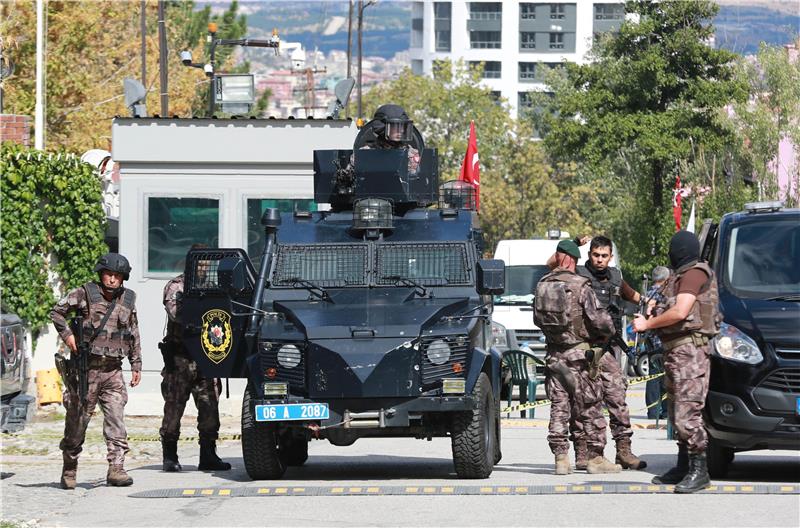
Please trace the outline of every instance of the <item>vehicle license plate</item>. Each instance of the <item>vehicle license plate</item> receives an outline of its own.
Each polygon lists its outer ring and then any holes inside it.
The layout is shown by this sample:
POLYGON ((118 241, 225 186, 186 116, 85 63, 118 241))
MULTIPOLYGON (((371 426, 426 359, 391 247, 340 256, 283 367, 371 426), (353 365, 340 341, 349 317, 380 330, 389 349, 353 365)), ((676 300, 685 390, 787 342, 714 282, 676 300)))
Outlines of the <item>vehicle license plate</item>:
POLYGON ((286 404, 264 405, 256 405, 255 409, 256 417, 256 421, 319 420, 329 418, 329 409, 327 404, 321 403, 304 403, 300 404, 286 404))

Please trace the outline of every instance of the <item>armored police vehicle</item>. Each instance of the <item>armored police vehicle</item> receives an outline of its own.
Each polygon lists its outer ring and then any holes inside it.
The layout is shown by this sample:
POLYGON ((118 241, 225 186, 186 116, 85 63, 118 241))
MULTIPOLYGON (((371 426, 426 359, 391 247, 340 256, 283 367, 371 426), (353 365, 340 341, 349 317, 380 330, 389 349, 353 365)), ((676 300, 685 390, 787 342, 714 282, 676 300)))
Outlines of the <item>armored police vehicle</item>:
POLYGON ((504 269, 502 261, 481 259, 482 240, 474 209, 474 189, 463 182, 446 182, 439 188, 436 150, 424 148, 422 137, 414 128, 411 143, 420 156, 418 169, 410 167, 408 149, 370 149, 371 122, 360 131, 352 150, 314 151, 314 201, 331 205, 327 211, 282 213, 267 208, 262 218, 265 234, 262 254, 249 256, 241 249, 198 249, 187 253, 185 288, 179 315, 185 326, 185 344, 205 377, 247 378, 242 411, 242 450, 247 474, 255 480, 280 478, 288 466, 302 465, 307 459, 310 439, 324 439, 344 447, 363 437, 450 437, 456 474, 462 478, 487 478, 500 458, 499 390, 500 353, 491 346, 492 296, 503 293, 504 269))

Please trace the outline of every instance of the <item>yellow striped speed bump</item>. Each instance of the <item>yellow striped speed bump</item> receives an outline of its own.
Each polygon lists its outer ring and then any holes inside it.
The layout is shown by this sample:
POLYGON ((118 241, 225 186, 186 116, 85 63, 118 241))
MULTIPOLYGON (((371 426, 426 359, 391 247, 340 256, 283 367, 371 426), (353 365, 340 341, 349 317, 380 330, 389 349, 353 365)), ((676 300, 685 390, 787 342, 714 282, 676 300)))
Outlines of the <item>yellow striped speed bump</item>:
MULTIPOLYGON (((550 405, 551 401, 548 399, 506 407, 500 410, 500 414, 507 414, 524 410, 532 409, 538 407, 550 405)), ((647 376, 642 376, 633 378, 629 378, 628 383, 629 386, 644 383, 648 381, 662 377, 664 373, 660 373, 647 376)), ((665 394, 662 399, 667 397, 665 394)), ((655 403, 650 406, 656 405, 655 403)))
MULTIPOLYGON (((496 486, 374 486, 370 487, 354 486, 271 486, 266 487, 248 486, 217 488, 178 488, 149 490, 133 493, 129 497, 138 498, 226 498, 249 497, 294 496, 361 496, 456 495, 548 495, 571 494, 633 494, 674 493, 674 486, 643 484, 596 482, 595 483, 552 485, 518 485, 508 484, 496 486)), ((713 485, 700 493, 707 494, 729 494, 796 495, 800 494, 800 485, 769 484, 713 485)))

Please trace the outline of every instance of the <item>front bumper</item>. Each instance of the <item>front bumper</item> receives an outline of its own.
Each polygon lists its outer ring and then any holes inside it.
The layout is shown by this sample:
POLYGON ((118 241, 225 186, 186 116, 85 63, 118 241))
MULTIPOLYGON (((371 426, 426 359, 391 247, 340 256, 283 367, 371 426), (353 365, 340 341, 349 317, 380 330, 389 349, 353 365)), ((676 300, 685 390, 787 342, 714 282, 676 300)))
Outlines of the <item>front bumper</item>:
MULTIPOLYGON (((431 413, 464 412, 474 410, 477 405, 476 400, 470 395, 451 395, 449 396, 423 396, 410 399, 384 398, 358 398, 315 400, 291 396, 285 399, 272 399, 254 400, 255 405, 307 403, 327 403, 329 408, 329 419, 315 421, 321 426, 334 426, 346 421, 345 428, 364 426, 385 428, 396 427, 408 427, 416 420, 421 420, 424 414, 431 413)), ((313 421, 283 422, 302 426, 313 421)))
POLYGON ((706 403, 706 427, 710 435, 719 445, 741 451, 759 449, 800 449, 800 419, 797 414, 787 413, 780 416, 756 415, 739 396, 715 391, 709 391, 706 403), (723 412, 723 406, 728 408, 727 412, 723 412))

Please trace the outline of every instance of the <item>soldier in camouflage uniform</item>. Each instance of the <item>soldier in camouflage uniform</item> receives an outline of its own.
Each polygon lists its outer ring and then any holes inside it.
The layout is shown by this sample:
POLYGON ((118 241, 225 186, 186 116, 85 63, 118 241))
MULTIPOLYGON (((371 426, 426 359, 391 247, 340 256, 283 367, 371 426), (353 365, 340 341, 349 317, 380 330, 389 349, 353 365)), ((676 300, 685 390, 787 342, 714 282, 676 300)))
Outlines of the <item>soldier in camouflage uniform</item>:
POLYGON ((581 412, 576 418, 584 427, 576 433, 579 439, 586 442, 589 452, 588 473, 616 473, 622 468, 602 457, 606 440, 606 422, 602 412, 602 388, 600 379, 589 375, 589 355, 594 352, 588 343, 602 341, 613 334, 614 328, 610 316, 601 307, 588 280, 575 273, 579 250, 574 241, 562 240, 557 247, 555 269, 540 280, 536 289, 534 309, 534 322, 544 333, 547 343, 546 368, 546 389, 551 402, 548 442, 555 457, 555 474, 560 475, 571 473, 568 454, 569 446, 569 421, 572 413, 581 412))
MULTIPOLYGON (((373 142, 361 147, 361 149, 393 149, 406 150, 408 157, 408 174, 414 174, 418 173, 421 156, 418 149, 411 145, 413 129, 413 123, 403 108, 393 104, 388 104, 380 106, 376 111, 370 125, 375 134, 376 138, 373 142)), ((352 154, 347 170, 353 170, 355 161, 352 154)))
MULTIPOLYGON (((163 471, 174 472, 183 469, 178 460, 177 445, 180 434, 180 422, 191 394, 198 410, 197 427, 199 433, 200 457, 198 470, 230 470, 232 465, 221 460, 216 453, 216 443, 220 426, 218 407, 219 395, 216 380, 203 378, 199 372, 196 362, 190 358, 182 342, 182 326, 178 318, 180 297, 184 289, 184 275, 182 274, 170 280, 164 288, 163 301, 167 315, 167 334, 160 345, 165 365, 162 371, 161 393, 164 399, 164 413, 160 432, 163 454, 163 471)), ((194 244, 191 249, 199 249, 207 246, 201 244, 194 244)))
POLYGON ((669 253, 673 273, 667 280, 662 291, 665 301, 656 307, 657 316, 649 319, 637 315, 633 323, 637 333, 655 329, 662 342, 665 353, 664 365, 670 412, 678 437, 678 464, 652 481, 657 484, 675 484, 675 493, 692 493, 710 486, 706 455, 707 437, 702 414, 709 386, 710 363, 709 359, 710 349, 709 341, 718 333, 721 320, 718 304, 717 279, 712 269, 704 262, 699 262, 700 250, 698 240, 692 232, 680 231, 671 238, 669 253))
POLYGON ((140 340, 135 305, 135 292, 123 287, 123 281, 129 279, 130 266, 126 258, 116 253, 109 253, 100 258, 94 270, 99 273, 99 281, 87 283, 69 292, 49 313, 53 324, 73 355, 78 352, 78 344, 66 317, 71 313, 84 316, 84 339, 89 340, 93 334, 97 334, 90 343, 88 365, 88 391, 84 406, 75 390, 65 379, 63 400, 66 411, 64 436, 60 444, 63 455, 63 465, 60 485, 65 489, 74 489, 76 485, 77 462, 85 439, 86 430, 98 403, 103 413, 103 432, 107 447, 109 468, 106 483, 111 486, 130 486, 133 481, 123 469, 125 455, 129 450, 124 419, 124 409, 128 398, 121 367, 123 358, 127 356, 132 372, 131 387, 137 386, 141 378, 141 363, 140 340))
MULTIPOLYGON (((608 418, 612 437, 616 445, 616 463, 621 465, 624 469, 643 469, 648 465, 631 451, 631 438, 633 434, 630 419, 630 413, 626 402, 627 378, 620 368, 618 355, 627 353, 618 344, 612 353, 608 348, 600 359, 599 369, 603 390, 603 401, 608 411, 608 418)), ((589 279, 600 304, 611 316, 614 323, 618 343, 622 343, 622 310, 620 298, 637 304, 641 295, 625 282, 618 268, 609 266, 613 253, 613 243, 608 237, 596 236, 590 242, 589 258, 583 266, 577 269, 578 274, 589 279)), ((587 464, 587 448, 585 444, 575 440, 576 469, 585 469, 587 464)), ((570 427, 572 432, 582 427, 581 423, 573 419, 570 427)), ((580 241, 584 242, 588 237, 582 237, 580 241)))

